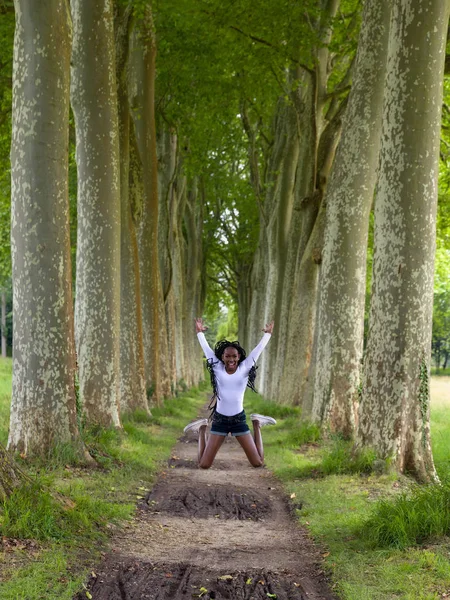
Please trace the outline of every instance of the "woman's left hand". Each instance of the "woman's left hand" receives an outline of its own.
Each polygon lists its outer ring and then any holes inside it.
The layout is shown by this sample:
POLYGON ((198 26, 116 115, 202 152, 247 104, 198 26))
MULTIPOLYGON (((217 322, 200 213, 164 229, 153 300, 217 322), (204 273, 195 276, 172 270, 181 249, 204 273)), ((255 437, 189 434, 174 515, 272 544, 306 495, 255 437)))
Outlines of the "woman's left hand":
POLYGON ((263 328, 263 332, 272 334, 274 325, 274 321, 273 321, 269 323, 265 325, 265 327, 263 328))

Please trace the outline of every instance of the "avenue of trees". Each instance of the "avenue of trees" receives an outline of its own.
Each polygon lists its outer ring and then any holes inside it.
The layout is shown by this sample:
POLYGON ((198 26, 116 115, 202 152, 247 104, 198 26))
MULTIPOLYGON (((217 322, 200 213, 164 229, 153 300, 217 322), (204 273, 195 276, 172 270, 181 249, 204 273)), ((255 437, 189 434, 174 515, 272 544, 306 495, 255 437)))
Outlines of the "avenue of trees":
POLYGON ((275 319, 276 328, 258 371, 258 390, 274 401, 302 406, 302 417, 342 435, 424 481, 435 479, 429 432, 429 383, 431 348, 438 367, 450 365, 450 303, 449 94, 445 77, 450 0, 229 0, 70 0, 0 2, 1 76, 0 87, 0 217, 5 225, 11 197, 11 246, 1 231, 0 289, 7 291, 13 281, 13 381, 9 449, 24 455, 43 455, 55 444, 71 443, 84 455, 76 411, 88 425, 121 427, 121 414, 137 410, 150 414, 151 406, 185 386, 197 385, 204 375, 193 327, 194 317, 204 315, 212 325, 223 307, 229 306, 229 327, 246 349, 257 343, 264 323, 275 319), (8 168, 9 142, 11 146, 10 182, 8 168))

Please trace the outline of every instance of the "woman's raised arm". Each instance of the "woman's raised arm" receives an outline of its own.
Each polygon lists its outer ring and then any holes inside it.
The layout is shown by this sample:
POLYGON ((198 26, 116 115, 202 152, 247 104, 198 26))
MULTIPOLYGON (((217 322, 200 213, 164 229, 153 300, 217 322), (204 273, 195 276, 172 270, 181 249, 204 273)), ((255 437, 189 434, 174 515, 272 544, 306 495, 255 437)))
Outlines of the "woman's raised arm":
POLYGON ((250 353, 247 357, 245 361, 248 365, 253 366, 253 364, 258 358, 269 341, 273 331, 274 323, 273 321, 265 325, 263 329, 264 335, 258 344, 250 353))
POLYGON ((204 331, 208 328, 205 326, 202 318, 195 318, 197 336, 205 356, 208 359, 215 358, 214 352, 209 345, 204 335, 204 331))

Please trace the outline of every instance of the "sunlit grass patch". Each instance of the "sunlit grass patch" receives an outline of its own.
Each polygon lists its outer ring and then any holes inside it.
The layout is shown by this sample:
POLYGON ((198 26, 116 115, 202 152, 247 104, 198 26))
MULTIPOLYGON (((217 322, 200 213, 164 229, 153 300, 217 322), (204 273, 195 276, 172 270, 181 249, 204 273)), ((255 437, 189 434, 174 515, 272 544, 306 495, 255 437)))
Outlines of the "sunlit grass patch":
MULTIPOLYGON (((0 599, 5 600, 38 600, 45 599, 71 600, 81 588, 86 577, 86 565, 77 564, 77 552, 70 550, 64 552, 59 544, 55 543, 43 551, 26 567, 18 570, 9 568, 2 576, 8 578, 0 583, 0 599)), ((90 553, 93 563, 98 556, 98 549, 94 545, 85 549, 85 553, 90 553)))
POLYGON ((450 485, 433 484, 426 486, 415 486, 410 493, 403 493, 394 500, 380 500, 372 514, 364 526, 363 532, 374 546, 379 547, 387 546, 402 548, 419 544, 431 539, 450 535, 450 485))

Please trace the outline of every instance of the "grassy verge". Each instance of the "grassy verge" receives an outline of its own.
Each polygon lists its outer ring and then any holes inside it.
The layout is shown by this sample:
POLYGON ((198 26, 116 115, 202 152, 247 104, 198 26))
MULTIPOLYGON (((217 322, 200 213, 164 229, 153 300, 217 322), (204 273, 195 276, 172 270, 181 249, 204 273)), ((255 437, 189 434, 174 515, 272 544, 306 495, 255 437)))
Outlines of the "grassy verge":
MULTIPOLYGON (((353 459, 346 443, 338 439, 318 443, 318 433, 314 427, 299 426, 299 411, 267 403, 258 396, 248 393, 246 399, 246 411, 273 415, 279 424, 263 429, 266 462, 271 471, 282 481, 295 509, 300 523, 307 526, 314 538, 322 546, 325 565, 330 574, 335 592, 344 600, 439 600, 450 597, 450 538, 442 535, 442 524, 448 536, 450 514, 449 487, 444 485, 440 494, 435 494, 436 488, 420 488, 416 493, 414 483, 404 477, 369 472, 373 457, 369 452, 353 459), (388 544, 393 540, 376 537, 380 531, 389 538, 393 528, 394 546, 388 544)), ((432 407, 432 429, 435 463, 442 480, 448 480, 450 473, 448 440, 450 436, 450 416, 444 402, 437 401, 436 408, 432 407)))
MULTIPOLYGON (((0 599, 5 600, 69 600, 80 589, 89 569, 100 557, 112 532, 133 517, 137 500, 150 488, 158 473, 165 465, 184 425, 195 416, 205 400, 205 391, 191 390, 167 402, 161 407, 152 409, 153 416, 150 420, 138 415, 124 420, 122 433, 112 430, 89 432, 86 436, 86 442, 95 455, 100 467, 88 470, 65 461, 70 457, 70 449, 62 448, 44 463, 35 462, 22 465, 37 483, 19 490, 0 507, 0 522, 3 544, 0 550, 0 599), (63 494, 73 502, 73 506, 62 505, 54 496, 54 491, 63 494), (51 493, 44 493, 38 489, 43 483, 51 493)), ((0 441, 6 443, 9 412, 11 361, 0 361, 0 441)))

